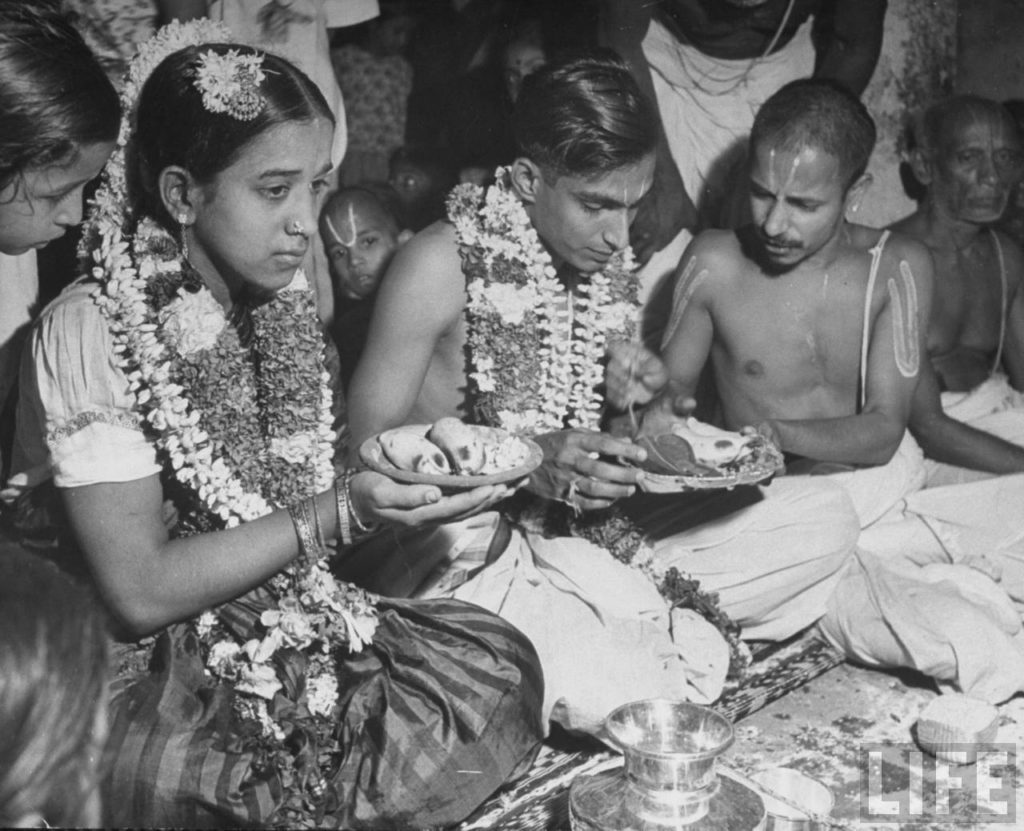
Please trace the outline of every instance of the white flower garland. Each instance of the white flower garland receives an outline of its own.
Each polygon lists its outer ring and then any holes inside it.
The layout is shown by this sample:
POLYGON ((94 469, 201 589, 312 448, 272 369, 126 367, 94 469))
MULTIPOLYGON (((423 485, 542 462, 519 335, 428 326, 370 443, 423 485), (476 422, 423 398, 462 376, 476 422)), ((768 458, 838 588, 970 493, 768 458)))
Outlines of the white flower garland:
POLYGON ((464 252, 468 299, 466 310, 470 328, 471 366, 469 376, 479 393, 496 396, 498 425, 515 433, 536 434, 572 427, 598 429, 604 401, 600 391, 606 346, 612 338, 631 339, 635 334, 639 312, 631 249, 617 253, 603 270, 588 275, 570 293, 563 285, 522 204, 508 186, 509 168, 498 168, 495 185, 489 187, 480 206, 481 188, 471 185, 458 186, 449 199, 449 216, 455 226, 457 241, 464 252), (504 340, 493 331, 474 333, 481 320, 496 317, 513 341, 513 330, 522 329, 528 317, 534 319, 539 342, 525 347, 515 360, 531 362, 522 375, 535 375, 537 379, 527 402, 519 395, 516 407, 500 405, 517 380, 498 368, 497 352, 504 340))
MULTIPOLYGON (((123 229, 109 227, 106 220, 100 220, 101 236, 107 245, 101 246, 93 276, 102 284, 93 297, 108 321, 117 353, 138 404, 147 410, 146 418, 157 432, 157 446, 168 454, 179 482, 197 492, 207 508, 231 527, 269 513, 274 508, 259 494, 247 492, 221 455, 214 454, 214 441, 199 426, 200 418, 180 386, 171 381, 168 348, 157 333, 158 328, 191 351, 201 344, 212 346, 228 324, 222 308, 205 286, 194 293, 181 290, 177 299, 157 313, 147 300, 146 287, 155 274, 182 270, 181 258, 160 259, 153 254, 155 238, 164 233, 148 219, 139 224, 133 246, 138 268, 121 237, 123 229)), ((305 446, 308 459, 315 467, 316 493, 327 488, 334 479, 330 375, 322 371, 320 404, 315 434, 304 433, 277 441, 277 445, 288 447, 297 441, 305 446)), ((304 275, 300 272, 283 292, 310 291, 304 275)), ((279 454, 293 461, 295 453, 291 451, 279 454)))

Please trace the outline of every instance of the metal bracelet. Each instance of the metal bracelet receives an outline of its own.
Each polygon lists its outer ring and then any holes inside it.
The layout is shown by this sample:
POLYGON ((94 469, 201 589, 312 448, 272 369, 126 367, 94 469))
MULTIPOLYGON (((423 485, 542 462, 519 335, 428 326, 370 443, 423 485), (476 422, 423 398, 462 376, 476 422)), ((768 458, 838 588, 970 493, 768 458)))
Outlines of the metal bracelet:
POLYGON ((293 524, 299 544, 299 558, 303 564, 308 566, 319 558, 320 549, 317 542, 317 537, 310 515, 309 500, 301 500, 288 507, 288 512, 293 524))
POLYGON ((361 521, 354 508, 354 502, 351 496, 351 480, 359 471, 353 468, 345 470, 343 485, 352 526, 355 532, 360 535, 365 536, 371 535, 377 532, 381 526, 379 522, 372 525, 368 526, 361 521))

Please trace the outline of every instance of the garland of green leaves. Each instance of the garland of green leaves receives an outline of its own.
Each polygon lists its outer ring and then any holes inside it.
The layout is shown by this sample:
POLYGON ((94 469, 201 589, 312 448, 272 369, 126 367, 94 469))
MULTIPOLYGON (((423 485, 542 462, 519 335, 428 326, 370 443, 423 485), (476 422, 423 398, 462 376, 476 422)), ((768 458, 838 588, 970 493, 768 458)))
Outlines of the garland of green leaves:
MULTIPOLYGON (((453 190, 447 202, 448 216, 455 228, 468 294, 466 313, 470 389, 475 417, 483 423, 500 426, 514 433, 531 435, 568 428, 600 429, 605 407, 601 390, 604 356, 608 342, 635 339, 640 311, 631 249, 618 253, 602 271, 583 276, 571 292, 563 285, 520 200, 511 191, 508 168, 497 169, 495 184, 486 190, 466 183, 453 190)), ((730 673, 737 676, 750 663, 750 651, 740 639, 740 627, 720 609, 717 594, 701 591, 699 583, 673 568, 660 572, 642 531, 617 505, 604 510, 578 513, 565 504, 518 495, 506 507, 514 522, 546 535, 574 535, 588 540, 651 577, 670 606, 696 610, 718 628, 731 647, 730 673)))

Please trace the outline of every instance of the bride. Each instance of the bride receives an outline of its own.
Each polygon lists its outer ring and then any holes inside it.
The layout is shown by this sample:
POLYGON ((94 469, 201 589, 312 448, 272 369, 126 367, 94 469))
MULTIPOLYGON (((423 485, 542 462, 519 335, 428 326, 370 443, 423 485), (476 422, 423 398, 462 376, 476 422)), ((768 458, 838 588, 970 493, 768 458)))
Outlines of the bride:
POLYGON ((282 58, 226 42, 227 32, 206 21, 163 29, 134 59, 122 97, 127 117, 85 229, 83 247, 90 270, 47 309, 30 336, 20 417, 24 482, 53 481, 72 537, 119 631, 130 640, 156 635, 149 672, 124 678, 114 698, 108 824, 142 826, 252 825, 368 827, 454 824, 530 762, 541 733, 541 674, 532 648, 517 629, 461 601, 386 601, 334 580, 326 564, 329 540, 340 538, 341 549, 382 523, 410 526, 465 516, 488 508, 508 494, 505 487, 486 487, 447 497, 433 487, 400 485, 369 471, 334 471, 328 383, 313 297, 300 270, 327 181, 334 119, 314 83, 282 58))

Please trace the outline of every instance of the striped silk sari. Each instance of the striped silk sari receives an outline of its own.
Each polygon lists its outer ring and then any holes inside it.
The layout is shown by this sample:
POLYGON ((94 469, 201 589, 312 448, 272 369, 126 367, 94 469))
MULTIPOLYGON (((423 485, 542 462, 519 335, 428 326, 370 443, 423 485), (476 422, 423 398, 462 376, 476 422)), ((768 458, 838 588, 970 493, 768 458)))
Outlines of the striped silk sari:
MULTIPOLYGON (((112 767, 105 799, 111 826, 244 827, 260 826, 412 829, 449 825, 460 821, 510 778, 523 774, 533 759, 544 732, 541 715, 543 681, 536 653, 523 635, 499 618, 460 600, 402 601, 380 600, 380 622, 371 647, 339 659, 339 716, 334 734, 333 771, 326 771, 327 787, 318 799, 310 798, 293 766, 262 757, 238 731, 232 708, 232 687, 204 675, 198 640, 191 625, 175 625, 159 636, 149 673, 121 681, 115 693, 110 747, 112 767)), ((238 625, 254 620, 260 605, 258 590, 232 603, 238 625)), ((317 747, 290 747, 292 753, 317 759, 317 747)))

